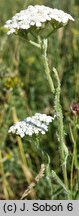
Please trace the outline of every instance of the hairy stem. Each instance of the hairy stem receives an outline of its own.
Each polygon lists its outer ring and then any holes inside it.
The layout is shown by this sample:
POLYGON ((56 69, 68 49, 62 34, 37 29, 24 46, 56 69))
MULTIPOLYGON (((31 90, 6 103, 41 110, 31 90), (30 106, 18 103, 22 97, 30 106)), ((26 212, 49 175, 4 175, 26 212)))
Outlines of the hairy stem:
MULTIPOLYGON (((60 143, 60 151, 62 167, 64 181, 64 185, 65 185, 67 192, 68 190, 68 185, 67 172, 66 163, 67 165, 68 150, 65 144, 64 133, 63 119, 63 115, 61 106, 60 101, 60 81, 58 75, 58 74, 55 68, 53 69, 57 83, 57 87, 55 90, 54 86, 53 81, 51 77, 50 70, 48 62, 47 51, 47 39, 41 39, 39 36, 38 39, 38 43, 40 46, 41 51, 42 55, 42 60, 45 71, 48 81, 51 91, 54 95, 55 92, 55 111, 57 116, 58 126, 58 136, 60 143)), ((70 199, 70 195, 68 193, 68 199, 70 199)))
POLYGON ((41 49, 42 55, 42 60, 44 67, 45 71, 49 84, 50 88, 52 93, 54 93, 55 90, 54 87, 53 81, 50 74, 50 69, 48 64, 47 51, 47 39, 42 39, 42 40, 39 38, 38 38, 41 49))
MULTIPOLYGON (((64 131, 63 117, 62 108, 60 102, 60 82, 58 74, 55 68, 53 68, 53 69, 55 76, 55 77, 57 81, 57 85, 55 97, 55 111, 57 116, 58 126, 58 139, 60 143, 60 152, 62 167, 64 182, 66 188, 68 191, 68 183, 67 174, 67 170, 66 166, 67 164, 68 150, 65 144, 64 131)), ((68 195, 68 200, 69 198, 69 193, 68 195)))

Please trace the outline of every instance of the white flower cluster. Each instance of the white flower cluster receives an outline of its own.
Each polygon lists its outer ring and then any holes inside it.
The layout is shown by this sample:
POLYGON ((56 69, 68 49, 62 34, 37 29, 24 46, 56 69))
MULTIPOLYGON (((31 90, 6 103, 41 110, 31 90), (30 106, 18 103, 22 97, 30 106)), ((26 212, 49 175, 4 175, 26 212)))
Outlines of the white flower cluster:
POLYGON ((49 116, 45 114, 36 113, 34 116, 30 117, 28 117, 22 121, 17 122, 15 125, 11 126, 8 132, 10 133, 11 131, 14 135, 14 133, 21 136, 22 137, 24 137, 26 135, 32 136, 34 134, 39 134, 39 132, 43 134, 45 134, 48 130, 49 123, 53 122, 51 121, 54 120, 55 116, 53 117, 49 116))
POLYGON ((27 30, 31 28, 33 26, 40 28, 42 27, 42 24, 47 22, 48 21, 57 21, 57 22, 62 24, 62 25, 66 23, 70 20, 74 21, 74 20, 71 15, 68 14, 61 10, 55 9, 48 7, 47 7, 43 5, 36 5, 34 6, 30 5, 27 9, 23 10, 22 10, 18 13, 13 16, 11 20, 6 21, 5 28, 8 28, 9 29, 8 34, 10 34, 16 32, 16 30, 22 29, 27 30))

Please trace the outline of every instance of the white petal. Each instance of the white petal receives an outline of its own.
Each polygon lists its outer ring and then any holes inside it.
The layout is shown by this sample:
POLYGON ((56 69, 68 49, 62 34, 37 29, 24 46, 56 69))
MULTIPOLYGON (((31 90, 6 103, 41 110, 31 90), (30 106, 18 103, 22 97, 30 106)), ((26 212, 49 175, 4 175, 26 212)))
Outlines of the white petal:
POLYGON ((41 27, 42 24, 40 22, 36 22, 36 26, 39 27, 41 27))

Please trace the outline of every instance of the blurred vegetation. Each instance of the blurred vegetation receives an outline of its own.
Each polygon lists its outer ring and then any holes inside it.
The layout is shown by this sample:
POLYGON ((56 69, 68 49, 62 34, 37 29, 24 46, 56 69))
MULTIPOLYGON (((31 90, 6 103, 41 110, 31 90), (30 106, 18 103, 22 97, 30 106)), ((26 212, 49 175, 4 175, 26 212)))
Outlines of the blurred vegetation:
MULTIPOLYGON (((53 104, 52 95, 49 88, 47 80, 43 71, 43 67, 41 63, 41 55, 39 50, 31 45, 24 41, 20 38, 14 35, 8 36, 3 30, 3 26, 6 20, 10 19, 15 13, 20 11, 21 9, 25 9, 28 5, 43 4, 47 6, 54 7, 61 9, 69 13, 77 20, 73 23, 70 22, 66 27, 60 29, 50 37, 49 42, 49 46, 48 53, 50 68, 52 69, 53 66, 57 68, 60 77, 62 90, 61 93, 61 101, 63 108, 66 136, 66 143, 69 149, 70 155, 72 155, 73 147, 73 143, 71 138, 70 131, 71 120, 73 120, 73 117, 71 113, 70 107, 73 102, 79 103, 79 1, 77 0, 30 0, 24 1, 16 0, 0 1, 0 199, 20 199, 22 195, 32 181, 39 173, 41 164, 48 160, 42 157, 42 151, 46 152, 46 154, 50 156, 50 169, 55 170, 62 180, 62 175, 60 163, 58 142, 56 137, 55 128, 55 124, 50 126, 49 132, 45 136, 41 136, 40 141, 40 150, 36 145, 35 141, 25 138, 21 140, 20 138, 7 133, 10 126, 16 122, 17 118, 21 120, 26 117, 36 113, 37 112, 53 115, 53 104)), ((27 197, 27 199, 51 199, 51 188, 45 175, 36 185, 32 191, 27 197)), ((53 195, 53 199, 65 199, 65 195, 63 191, 51 177, 53 195)), ((79 199, 79 183, 76 179, 76 169, 74 168, 73 182, 75 186, 73 199, 79 199)), ((70 168, 71 156, 68 161, 68 180, 70 181, 70 168)), ((79 156, 79 143, 78 132, 77 134, 77 140, 78 158, 79 156)))

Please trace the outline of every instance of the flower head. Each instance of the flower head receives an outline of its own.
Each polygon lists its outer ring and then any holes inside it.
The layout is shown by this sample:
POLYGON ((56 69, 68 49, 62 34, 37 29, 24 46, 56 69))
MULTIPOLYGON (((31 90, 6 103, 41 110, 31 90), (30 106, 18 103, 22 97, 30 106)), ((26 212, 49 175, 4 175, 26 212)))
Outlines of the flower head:
POLYGON ((26 32, 26 33, 34 29, 34 32, 36 29, 39 34, 42 30, 47 28, 48 30, 48 25, 50 29, 56 29, 63 26, 65 24, 70 20, 74 21, 73 17, 70 15, 61 10, 55 9, 48 7, 47 7, 43 5, 38 5, 32 6, 30 5, 27 9, 23 10, 22 10, 18 13, 15 14, 15 16, 13 16, 11 20, 6 21, 5 28, 8 28, 8 34, 16 33, 20 31, 21 30, 25 30, 26 32), (50 23, 50 27, 49 25, 50 23))
POLYGON ((22 121, 17 122, 15 125, 11 126, 8 132, 10 133, 11 131, 14 135, 14 133, 21 136, 22 137, 24 137, 26 135, 32 136, 34 134, 39 134, 40 131, 41 134, 45 134, 48 130, 48 127, 51 122, 52 122, 53 119, 54 121, 55 115, 54 117, 48 116, 45 114, 36 113, 34 116, 30 117, 28 117, 22 121))

